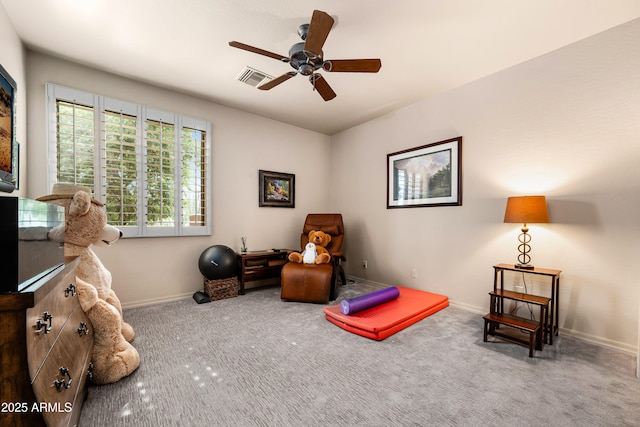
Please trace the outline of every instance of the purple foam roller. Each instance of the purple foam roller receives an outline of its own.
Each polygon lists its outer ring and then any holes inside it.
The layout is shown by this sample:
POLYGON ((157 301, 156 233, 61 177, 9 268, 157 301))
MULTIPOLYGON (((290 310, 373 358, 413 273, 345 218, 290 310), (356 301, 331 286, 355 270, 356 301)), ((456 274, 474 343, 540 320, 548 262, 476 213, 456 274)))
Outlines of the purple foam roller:
POLYGON ((340 309, 343 314, 348 315, 353 314, 398 298, 400 293, 397 287, 390 287, 356 297, 354 298, 341 301, 340 305, 340 309))

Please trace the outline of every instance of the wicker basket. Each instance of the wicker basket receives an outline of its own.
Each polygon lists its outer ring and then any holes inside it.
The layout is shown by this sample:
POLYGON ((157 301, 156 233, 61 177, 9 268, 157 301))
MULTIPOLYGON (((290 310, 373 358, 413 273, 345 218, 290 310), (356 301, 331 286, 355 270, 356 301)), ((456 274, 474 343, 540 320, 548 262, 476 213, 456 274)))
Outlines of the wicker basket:
POLYGON ((237 277, 230 277, 232 278, 214 280, 204 279, 204 291, 212 301, 235 297, 237 298, 239 286, 237 277))

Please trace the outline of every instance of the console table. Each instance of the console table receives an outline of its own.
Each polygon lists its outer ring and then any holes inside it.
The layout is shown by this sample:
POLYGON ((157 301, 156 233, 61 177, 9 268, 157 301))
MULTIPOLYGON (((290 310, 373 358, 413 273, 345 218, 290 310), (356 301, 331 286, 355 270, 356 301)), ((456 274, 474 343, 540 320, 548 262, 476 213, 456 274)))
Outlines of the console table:
POLYGON ((269 250, 242 252, 237 254, 239 290, 240 295, 245 295, 245 284, 249 282, 268 279, 280 279, 282 267, 288 262, 288 254, 292 251, 285 249, 280 250, 269 250))

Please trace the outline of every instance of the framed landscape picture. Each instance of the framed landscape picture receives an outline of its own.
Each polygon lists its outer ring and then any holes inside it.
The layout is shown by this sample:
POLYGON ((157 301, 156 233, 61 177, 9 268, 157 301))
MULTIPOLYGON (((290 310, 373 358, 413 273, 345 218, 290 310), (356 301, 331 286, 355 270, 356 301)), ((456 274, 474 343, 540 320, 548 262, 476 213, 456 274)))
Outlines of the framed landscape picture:
POLYGON ((462 206, 462 136, 451 139, 393 153, 387 155, 387 209, 398 208, 440 206, 462 206))
POLYGON ((15 132, 15 107, 16 97, 15 93, 17 88, 16 82, 11 77, 2 65, 0 65, 0 191, 12 192, 16 187, 17 165, 17 144, 15 132))
POLYGON ((295 208, 295 175, 293 174, 259 170, 259 207, 274 207, 295 208))

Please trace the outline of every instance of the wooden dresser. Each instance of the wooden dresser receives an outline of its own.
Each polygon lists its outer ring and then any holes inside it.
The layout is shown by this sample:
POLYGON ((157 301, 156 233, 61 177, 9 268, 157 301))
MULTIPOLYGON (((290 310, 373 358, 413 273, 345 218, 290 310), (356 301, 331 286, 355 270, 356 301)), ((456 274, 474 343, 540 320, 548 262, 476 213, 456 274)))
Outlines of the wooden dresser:
POLYGON ((77 259, 59 268, 19 292, 0 294, 0 402, 0 426, 72 426, 77 424, 86 391, 94 339, 92 326, 79 304, 75 289, 75 272, 77 259))

